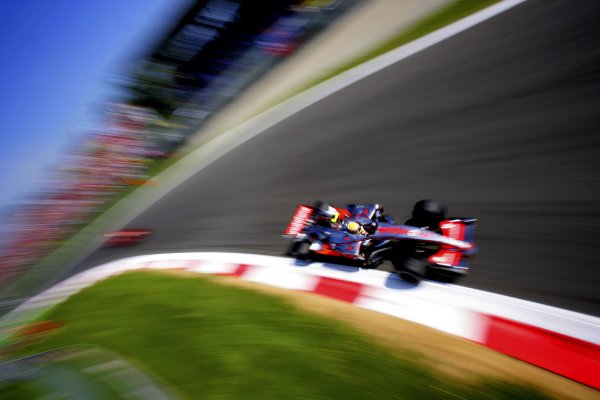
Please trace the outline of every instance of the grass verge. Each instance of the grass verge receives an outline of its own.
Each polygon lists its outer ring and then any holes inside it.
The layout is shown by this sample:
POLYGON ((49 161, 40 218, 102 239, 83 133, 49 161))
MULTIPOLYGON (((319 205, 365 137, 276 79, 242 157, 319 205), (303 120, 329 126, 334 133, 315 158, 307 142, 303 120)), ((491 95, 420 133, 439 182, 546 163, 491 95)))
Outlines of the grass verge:
POLYGON ((39 343, 30 345, 21 354, 30 354, 76 344, 99 346, 120 355, 165 384, 184 398, 255 399, 274 398, 299 399, 449 399, 547 399, 546 395, 533 389, 494 379, 481 380, 466 384, 432 371, 416 353, 395 354, 343 322, 302 311, 284 299, 244 288, 226 285, 204 278, 187 279, 159 272, 134 272, 104 281, 77 294, 51 311, 47 317, 65 324, 63 328, 39 343))

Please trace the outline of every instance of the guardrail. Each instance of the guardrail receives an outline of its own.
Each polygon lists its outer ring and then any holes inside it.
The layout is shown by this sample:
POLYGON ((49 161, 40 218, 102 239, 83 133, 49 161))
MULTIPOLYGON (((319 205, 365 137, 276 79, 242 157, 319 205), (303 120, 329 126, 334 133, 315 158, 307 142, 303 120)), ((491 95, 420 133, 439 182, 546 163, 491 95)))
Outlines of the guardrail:
POLYGON ((50 308, 95 282, 123 272, 141 269, 178 269, 201 273, 234 276, 244 280, 288 289, 310 292, 348 302, 360 307, 384 313, 421 324, 472 341, 600 390, 600 318, 528 301, 459 286, 428 282, 423 282, 417 286, 406 283, 391 273, 333 264, 306 263, 288 258, 232 253, 176 253, 140 256, 119 260, 90 269, 66 280, 34 297, 0 319, 1 339, 8 341, 14 328, 38 318, 50 308))

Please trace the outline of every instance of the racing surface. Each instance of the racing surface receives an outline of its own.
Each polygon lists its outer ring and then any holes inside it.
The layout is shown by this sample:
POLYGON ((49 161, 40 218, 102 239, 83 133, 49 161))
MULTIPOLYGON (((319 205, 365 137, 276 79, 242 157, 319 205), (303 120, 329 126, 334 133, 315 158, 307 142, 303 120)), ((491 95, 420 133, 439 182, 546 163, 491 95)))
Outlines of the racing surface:
POLYGON ((600 316, 600 288, 597 255, 600 233, 600 101, 599 63, 600 59, 600 6, 594 1, 531 0, 365 79, 321 101, 259 135, 193 176, 137 217, 129 226, 155 229, 154 237, 133 247, 100 249, 73 268, 74 272, 127 256, 165 252, 217 250, 282 255, 288 244, 281 236, 297 204, 322 199, 335 204, 371 202, 383 203, 388 213, 407 220, 413 203, 422 198, 435 198, 446 202, 452 216, 471 216, 479 219, 477 236, 480 252, 473 260, 471 274, 458 284, 600 316))

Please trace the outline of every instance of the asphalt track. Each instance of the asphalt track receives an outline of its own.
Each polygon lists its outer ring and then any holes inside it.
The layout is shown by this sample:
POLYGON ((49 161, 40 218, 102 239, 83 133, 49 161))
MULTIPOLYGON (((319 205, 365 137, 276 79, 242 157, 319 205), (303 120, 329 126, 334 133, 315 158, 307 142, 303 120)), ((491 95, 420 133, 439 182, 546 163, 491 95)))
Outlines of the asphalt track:
POLYGON ((458 283, 466 286, 540 302, 598 316, 600 312, 600 276, 597 253, 600 243, 600 67, 600 5, 595 1, 531 0, 373 75, 317 103, 259 135, 193 176, 138 216, 129 226, 156 229, 153 238, 132 248, 100 249, 72 269, 78 271, 122 257, 161 252, 219 250, 281 255, 288 244, 280 236, 297 204, 322 199, 338 204, 349 202, 379 202, 400 219, 407 218, 413 202, 424 197, 446 201, 452 215, 477 217, 480 252, 473 262, 472 274, 458 283))

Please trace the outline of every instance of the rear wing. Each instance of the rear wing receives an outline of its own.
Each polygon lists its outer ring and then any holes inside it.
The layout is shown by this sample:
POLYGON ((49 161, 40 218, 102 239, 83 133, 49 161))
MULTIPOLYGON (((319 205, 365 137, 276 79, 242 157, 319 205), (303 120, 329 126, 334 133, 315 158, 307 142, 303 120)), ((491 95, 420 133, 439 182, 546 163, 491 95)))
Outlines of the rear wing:
POLYGON ((298 205, 294 214, 283 236, 295 236, 301 233, 304 229, 309 219, 315 210, 312 207, 304 205, 298 205))
POLYGON ((442 235, 453 239, 468 242, 474 244, 475 225, 477 220, 473 218, 455 218, 442 221, 439 225, 441 229, 442 235))
POLYGON ((440 225, 442 235, 454 239, 470 243, 472 247, 466 250, 461 250, 453 248, 449 246, 444 246, 436 253, 429 257, 429 261, 443 267, 452 267, 458 269, 468 269, 468 256, 475 253, 477 250, 474 241, 475 228, 477 219, 471 218, 455 218, 442 221, 440 225))

